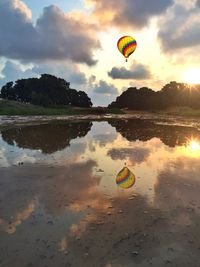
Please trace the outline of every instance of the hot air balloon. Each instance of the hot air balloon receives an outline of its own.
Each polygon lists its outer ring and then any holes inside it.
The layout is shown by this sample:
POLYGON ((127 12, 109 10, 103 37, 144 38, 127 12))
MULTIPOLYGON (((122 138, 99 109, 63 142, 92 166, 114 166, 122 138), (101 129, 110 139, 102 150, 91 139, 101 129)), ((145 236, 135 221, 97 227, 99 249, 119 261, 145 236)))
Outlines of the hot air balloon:
POLYGON ((119 50, 126 59, 126 63, 127 62, 127 58, 134 52, 137 46, 137 42, 136 41, 133 37, 129 36, 125 36, 121 37, 118 41, 117 46, 119 50))
POLYGON ((135 181, 135 177, 133 173, 126 167, 124 167, 118 174, 116 178, 116 182, 118 186, 124 189, 128 189, 132 187, 134 185, 135 181))

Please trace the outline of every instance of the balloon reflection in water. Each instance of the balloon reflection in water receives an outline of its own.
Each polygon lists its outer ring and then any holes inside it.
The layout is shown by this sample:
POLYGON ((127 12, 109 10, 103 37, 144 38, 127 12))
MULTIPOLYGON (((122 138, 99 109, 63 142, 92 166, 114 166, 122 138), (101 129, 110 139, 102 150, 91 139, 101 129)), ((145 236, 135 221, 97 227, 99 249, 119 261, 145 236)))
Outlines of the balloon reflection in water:
POLYGON ((118 174, 116 178, 116 182, 118 186, 124 189, 128 189, 132 187, 135 183, 135 175, 126 167, 124 167, 118 174))

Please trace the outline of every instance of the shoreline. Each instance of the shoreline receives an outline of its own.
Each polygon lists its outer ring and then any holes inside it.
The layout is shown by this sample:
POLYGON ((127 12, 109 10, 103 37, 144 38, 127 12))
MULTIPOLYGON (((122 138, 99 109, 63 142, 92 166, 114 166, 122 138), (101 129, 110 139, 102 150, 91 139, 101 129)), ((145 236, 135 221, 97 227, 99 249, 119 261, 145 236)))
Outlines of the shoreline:
POLYGON ((65 122, 65 121, 76 122, 85 120, 94 121, 98 121, 121 120, 137 119, 146 120, 151 120, 158 124, 162 124, 174 126, 181 126, 192 127, 196 128, 200 131, 200 118, 171 115, 159 114, 147 112, 131 112, 133 113, 119 114, 111 114, 91 115, 93 114, 85 115, 33 115, 29 116, 13 115, 0 115, 0 127, 4 127, 13 125, 14 126, 33 124, 51 123, 56 121, 65 122))

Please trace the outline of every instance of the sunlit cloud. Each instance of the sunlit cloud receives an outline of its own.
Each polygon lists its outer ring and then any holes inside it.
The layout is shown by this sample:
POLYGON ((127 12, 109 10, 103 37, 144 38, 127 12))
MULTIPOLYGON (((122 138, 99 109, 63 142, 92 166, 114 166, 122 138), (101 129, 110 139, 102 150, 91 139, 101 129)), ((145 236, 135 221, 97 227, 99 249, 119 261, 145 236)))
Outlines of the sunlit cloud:
POLYGON ((173 0, 168 0, 163 2, 158 0, 154 0, 150 2, 146 2, 145 0, 112 0, 108 1, 104 0, 87 0, 86 2, 94 4, 93 9, 93 13, 103 24, 116 25, 119 27, 134 27, 136 28, 145 26, 153 16, 159 15, 165 13, 168 7, 172 6, 173 0))

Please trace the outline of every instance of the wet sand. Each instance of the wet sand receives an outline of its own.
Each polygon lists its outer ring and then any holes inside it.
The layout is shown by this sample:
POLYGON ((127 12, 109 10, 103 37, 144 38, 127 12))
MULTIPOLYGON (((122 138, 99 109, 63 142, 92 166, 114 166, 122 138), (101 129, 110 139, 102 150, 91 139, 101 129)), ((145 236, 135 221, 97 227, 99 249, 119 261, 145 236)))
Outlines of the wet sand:
POLYGON ((8 152, 0 169, 0 267, 15 267, 92 266, 98 267, 151 266, 160 267, 165 266, 200 267, 200 239, 200 154, 189 153, 184 141, 191 135, 198 137, 198 130, 194 129, 190 131, 186 128, 166 128, 166 126, 156 127, 150 132, 145 125, 135 121, 124 122, 114 121, 109 124, 102 122, 91 125, 87 123, 83 125, 67 125, 67 133, 63 127, 56 126, 57 130, 53 139, 54 127, 28 128, 20 131, 13 129, 2 133, 3 140, 1 144, 4 150, 8 152), (130 190, 120 190, 115 183, 115 176, 125 160, 136 176, 136 185, 130 190), (46 145, 31 138, 30 132, 35 132, 40 140, 51 131, 51 136, 49 144, 46 140, 46 145), (60 136, 59 142, 51 145, 56 136, 60 136), (26 152, 26 156, 22 160, 16 157, 26 152), (26 160, 29 156, 34 162, 26 160), (138 142, 138 133, 142 140, 138 142), (179 143, 175 142, 179 136, 179 143), (165 131, 166 138, 162 137, 165 131), (82 146, 87 143, 87 147, 82 146))

